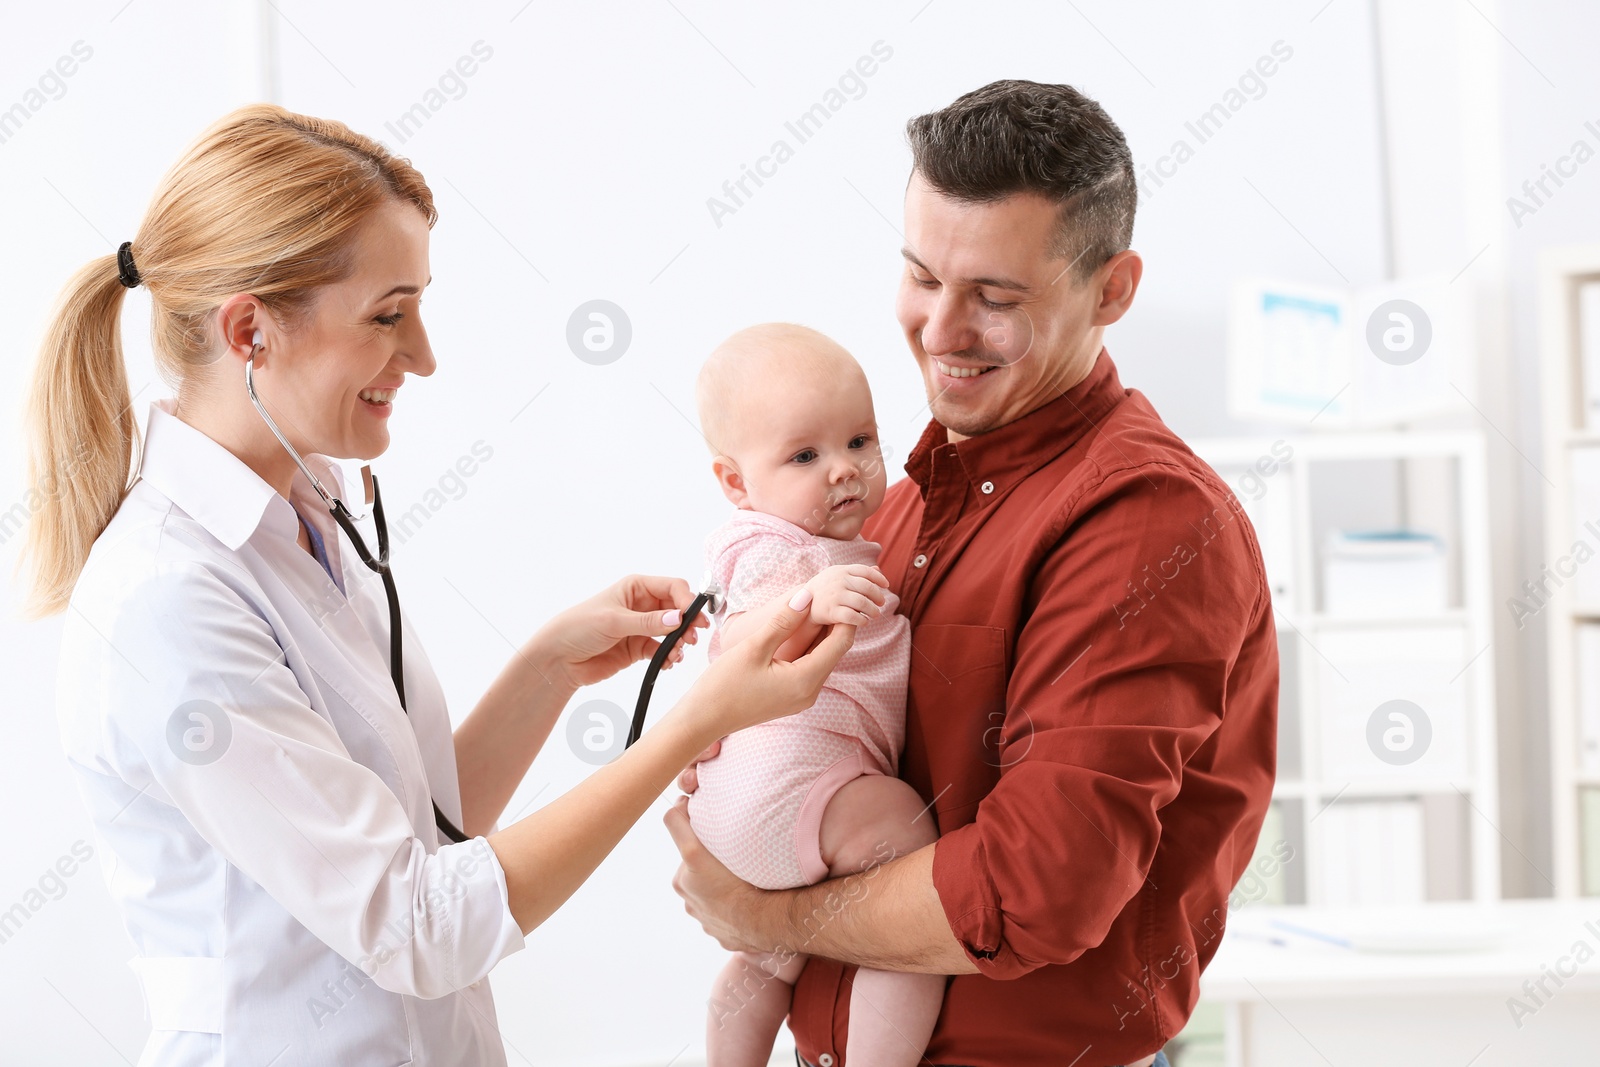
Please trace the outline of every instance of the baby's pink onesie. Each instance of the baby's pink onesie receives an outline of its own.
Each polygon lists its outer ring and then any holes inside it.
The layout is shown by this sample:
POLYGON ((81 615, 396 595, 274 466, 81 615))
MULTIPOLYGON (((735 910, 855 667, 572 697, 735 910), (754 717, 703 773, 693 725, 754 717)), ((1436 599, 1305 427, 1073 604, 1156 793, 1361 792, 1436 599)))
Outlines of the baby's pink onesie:
MULTIPOLYGON (((713 855, 740 878, 766 890, 813 884, 829 874, 819 849, 820 822, 828 801, 841 785, 862 774, 896 775, 904 736, 904 707, 910 655, 910 622, 896 611, 899 597, 887 590, 882 613, 857 628, 853 644, 837 664, 812 708, 727 735, 717 757, 698 763, 698 785, 687 805, 693 830, 713 855)), ((720 627, 728 614, 753 609, 800 586, 829 565, 876 564, 880 546, 859 536, 849 541, 813 535, 798 525, 773 515, 741 509, 706 539, 707 574, 725 593, 707 649, 710 661, 720 654, 720 627)))

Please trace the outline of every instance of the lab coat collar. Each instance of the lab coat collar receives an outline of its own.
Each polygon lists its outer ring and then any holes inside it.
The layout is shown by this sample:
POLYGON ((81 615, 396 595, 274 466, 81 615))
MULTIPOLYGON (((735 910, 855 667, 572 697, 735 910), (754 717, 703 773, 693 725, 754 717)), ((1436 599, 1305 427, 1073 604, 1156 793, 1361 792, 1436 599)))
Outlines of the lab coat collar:
MULTIPOLYGON (((175 414, 176 398, 161 398, 151 403, 140 465, 140 478, 147 481, 231 550, 237 551, 265 521, 270 533, 290 539, 298 539, 298 519, 291 504, 232 452, 175 414)), ((309 452, 302 458, 328 490, 344 500, 345 488, 342 469, 323 455, 309 452)), ((303 472, 296 467, 290 493, 303 509, 326 508, 303 472)))

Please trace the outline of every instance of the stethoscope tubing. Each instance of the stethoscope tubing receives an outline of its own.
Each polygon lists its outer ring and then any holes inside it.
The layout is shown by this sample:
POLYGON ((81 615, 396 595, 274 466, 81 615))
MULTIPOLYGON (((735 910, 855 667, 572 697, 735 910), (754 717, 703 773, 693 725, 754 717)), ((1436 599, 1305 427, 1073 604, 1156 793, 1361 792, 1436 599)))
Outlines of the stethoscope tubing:
MULTIPOLYGON (((260 346, 254 346, 246 364, 246 384, 249 397, 268 426, 328 506, 332 515, 350 539, 363 563, 382 577, 389 612, 391 677, 403 712, 409 715, 406 703, 403 674, 403 635, 398 594, 389 562, 389 548, 386 525, 377 478, 372 476, 374 521, 377 531, 379 554, 373 557, 355 526, 353 518, 341 500, 328 492, 307 466, 302 458, 278 427, 258 397, 253 382, 253 361, 260 346)), ((436 827, 452 842, 459 843, 470 839, 433 802, 436 827)))
MULTIPOLYGON (((389 560, 387 530, 377 476, 371 476, 373 491, 373 516, 378 538, 378 555, 374 558, 354 524, 354 518, 341 500, 327 491, 274 421, 257 395, 253 381, 254 358, 261 346, 255 345, 247 359, 245 370, 247 390, 250 399, 267 425, 329 508, 331 514, 347 535, 363 563, 382 577, 389 611, 391 676, 402 710, 407 713, 403 675, 403 645, 399 599, 389 560)), ((646 669, 624 751, 636 742, 642 734, 654 683, 667 658, 707 604, 715 611, 718 592, 714 587, 700 592, 685 611, 680 624, 661 640, 646 669)), ((435 824, 453 843, 469 840, 444 814, 434 802, 435 824)))
POLYGON ((625 742, 624 751, 637 741, 642 734, 648 706, 656 678, 678 641, 689 629, 705 605, 710 601, 715 612, 717 592, 713 587, 699 593, 684 612, 681 623, 661 640, 647 668, 636 705, 629 733, 625 742))

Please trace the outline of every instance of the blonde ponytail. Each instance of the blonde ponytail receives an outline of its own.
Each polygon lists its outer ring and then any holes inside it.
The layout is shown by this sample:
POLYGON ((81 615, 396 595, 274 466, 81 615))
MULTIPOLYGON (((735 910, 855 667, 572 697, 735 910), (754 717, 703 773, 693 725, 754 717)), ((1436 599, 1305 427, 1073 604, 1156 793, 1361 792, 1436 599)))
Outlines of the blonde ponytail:
POLYGON ((23 611, 31 618, 62 611, 91 543, 110 521, 130 482, 137 432, 120 340, 120 312, 126 290, 119 280, 116 255, 97 258, 78 272, 64 288, 45 335, 26 410, 26 430, 30 444, 27 490, 21 503, 29 517, 27 552, 35 558, 35 585, 23 611))
MULTIPOLYGON (((355 233, 377 207, 396 199, 417 207, 431 227, 437 217, 430 189, 410 163, 338 122, 297 114, 271 104, 239 108, 204 132, 163 178, 130 247, 141 281, 151 292, 153 353, 162 378, 176 390, 190 374, 203 374, 214 361, 213 314, 225 297, 248 292, 286 320, 309 304, 318 288, 348 276, 355 233)), ((23 612, 36 619, 64 610, 94 542, 115 514, 137 474, 138 431, 120 341, 120 313, 124 295, 115 254, 84 266, 65 286, 44 337, 25 412, 28 443, 27 541, 19 563, 33 561, 32 585, 23 612)), ((10 536, 14 511, 0 516, 0 535, 10 536)))

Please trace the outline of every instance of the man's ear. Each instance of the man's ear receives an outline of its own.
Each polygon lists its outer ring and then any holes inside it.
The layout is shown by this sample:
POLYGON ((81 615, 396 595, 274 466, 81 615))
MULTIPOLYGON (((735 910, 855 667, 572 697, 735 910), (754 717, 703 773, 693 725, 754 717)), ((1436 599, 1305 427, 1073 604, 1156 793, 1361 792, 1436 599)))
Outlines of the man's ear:
POLYGON ((742 477, 733 460, 723 455, 716 455, 712 463, 713 472, 726 498, 737 507, 744 507, 748 501, 749 495, 742 477))
POLYGON ((1105 326, 1117 322, 1131 306, 1142 275, 1142 259, 1137 252, 1129 249, 1116 254, 1104 264, 1096 276, 1100 286, 1100 299, 1091 321, 1091 326, 1105 326))

